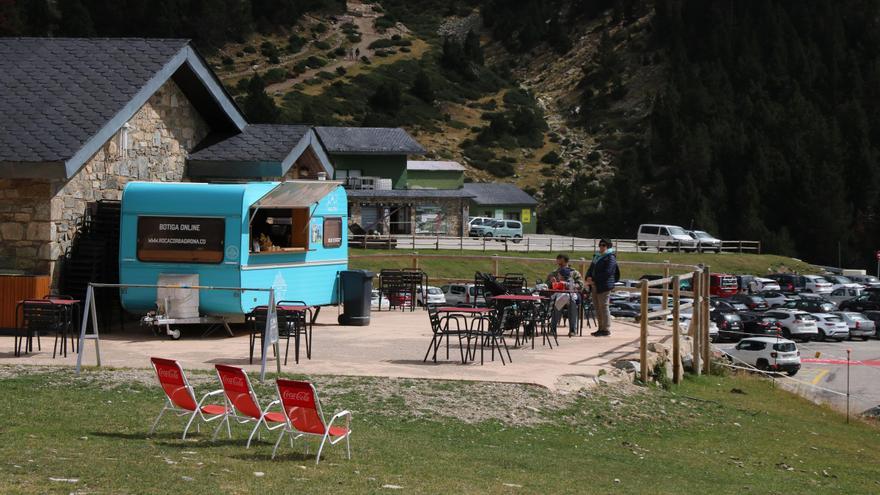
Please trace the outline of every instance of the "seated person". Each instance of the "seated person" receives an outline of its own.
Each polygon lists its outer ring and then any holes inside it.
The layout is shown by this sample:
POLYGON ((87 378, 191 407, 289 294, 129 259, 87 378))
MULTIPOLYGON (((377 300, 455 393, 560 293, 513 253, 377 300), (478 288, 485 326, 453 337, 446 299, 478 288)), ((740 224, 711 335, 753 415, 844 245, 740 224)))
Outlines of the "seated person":
POLYGON ((551 329, 555 332, 563 310, 568 306, 569 336, 575 335, 577 331, 578 317, 578 294, 582 291, 584 286, 579 272, 568 265, 569 261, 569 257, 564 254, 560 254, 556 257, 557 269, 548 275, 547 282, 550 288, 554 288, 554 282, 559 283, 564 283, 566 289, 571 289, 572 293, 562 293, 554 294, 552 301, 553 305, 552 310, 551 329))

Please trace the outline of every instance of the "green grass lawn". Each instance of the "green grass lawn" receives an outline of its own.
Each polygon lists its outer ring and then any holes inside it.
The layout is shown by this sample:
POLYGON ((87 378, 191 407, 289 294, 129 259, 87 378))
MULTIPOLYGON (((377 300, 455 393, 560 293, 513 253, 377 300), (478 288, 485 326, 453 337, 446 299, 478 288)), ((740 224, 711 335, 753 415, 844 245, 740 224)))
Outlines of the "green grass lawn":
MULTIPOLYGON (((553 260, 557 253, 532 253, 493 251, 488 252, 448 250, 418 251, 423 255, 450 255, 463 257, 455 260, 443 259, 421 259, 418 265, 432 277, 452 279, 473 280, 475 270, 492 272, 494 263, 489 259, 468 259, 464 257, 499 255, 520 258, 547 258, 552 260, 545 262, 530 262, 511 260, 499 261, 499 272, 503 274, 509 272, 524 273, 530 281, 538 278, 542 279, 555 268, 553 260)), ((783 268, 808 274, 816 271, 811 265, 795 259, 781 256, 731 253, 716 254, 686 253, 628 253, 618 253, 618 261, 662 263, 667 260, 673 263, 692 264, 705 263, 715 273, 751 274, 760 275, 783 268)), ((382 255, 404 255, 412 253, 404 250, 351 249, 351 256, 369 255, 375 258, 355 258, 350 260, 350 267, 368 269, 378 273, 382 268, 412 267, 411 257, 389 258, 382 255)), ((622 264, 621 277, 636 279, 645 274, 662 274, 662 269, 622 264)), ((575 268, 581 270, 581 257, 588 263, 592 256, 593 252, 577 251, 568 253, 575 268)))
MULTIPOLYGON (((272 435, 245 450, 246 428, 234 429, 234 439, 211 442, 205 430, 184 442, 178 438, 184 424, 180 419, 166 420, 152 439, 144 435, 163 402, 147 371, 87 371, 83 378, 73 377, 68 370, 5 368, 0 368, 0 416, 0 493, 395 493, 683 493, 878 493, 880 489, 880 431, 875 425, 858 422, 846 425, 843 416, 772 387, 771 383, 749 377, 693 377, 674 390, 610 387, 561 398, 543 389, 529 386, 383 379, 314 377, 325 395, 325 411, 348 408, 354 413, 351 462, 345 459, 342 446, 330 449, 318 467, 300 448, 285 446, 276 460, 270 460, 272 435)), ((199 374, 197 390, 208 390, 213 377, 199 374)), ((259 386, 260 399, 269 401, 271 388, 259 386)))

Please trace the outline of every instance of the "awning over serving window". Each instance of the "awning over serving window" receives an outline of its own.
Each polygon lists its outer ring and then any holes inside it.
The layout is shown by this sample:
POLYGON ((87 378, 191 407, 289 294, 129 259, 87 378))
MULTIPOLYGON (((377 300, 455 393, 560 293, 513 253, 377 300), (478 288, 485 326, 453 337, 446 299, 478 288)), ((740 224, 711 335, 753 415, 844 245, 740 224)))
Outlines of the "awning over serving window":
POLYGON ((256 202, 252 207, 259 208, 298 208, 309 207, 318 202, 342 184, 338 181, 287 181, 281 183, 256 202))

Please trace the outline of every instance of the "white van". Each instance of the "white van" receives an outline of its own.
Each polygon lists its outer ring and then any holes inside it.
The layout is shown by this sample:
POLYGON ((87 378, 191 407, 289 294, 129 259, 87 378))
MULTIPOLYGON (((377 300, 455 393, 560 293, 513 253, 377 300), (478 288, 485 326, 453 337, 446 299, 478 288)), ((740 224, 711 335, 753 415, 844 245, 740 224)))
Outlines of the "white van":
POLYGON ((637 234, 637 240, 639 248, 644 252, 649 248, 655 248, 659 251, 667 250, 672 251, 695 251, 697 246, 697 241, 690 236, 685 229, 679 226, 659 224, 641 224, 637 234))

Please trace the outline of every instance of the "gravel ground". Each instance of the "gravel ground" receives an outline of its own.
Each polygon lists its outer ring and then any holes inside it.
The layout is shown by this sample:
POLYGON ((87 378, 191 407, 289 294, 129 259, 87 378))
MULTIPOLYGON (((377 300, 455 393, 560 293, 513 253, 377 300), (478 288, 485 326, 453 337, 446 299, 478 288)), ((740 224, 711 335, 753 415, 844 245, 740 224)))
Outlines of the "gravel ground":
MULTIPOLYGON (((630 384, 603 385, 568 393, 553 392, 540 386, 491 382, 472 382, 339 376, 309 376, 316 385, 326 409, 330 410, 345 407, 355 412, 442 421, 451 418, 470 424, 488 421, 496 421, 508 426, 531 426, 559 420, 558 412, 566 409, 580 397, 588 397, 613 403, 629 396, 643 393, 643 389, 630 384)), ((46 376, 46 386, 65 386, 85 384, 106 389, 156 387, 154 371, 146 369, 88 369, 78 378, 70 368, 44 366, 0 365, 0 380, 33 375, 46 376)), ((190 372, 187 377, 199 393, 218 383, 215 375, 206 372, 190 372)), ((264 400, 274 395, 274 387, 254 381, 258 396, 264 400)), ((577 422, 579 418, 562 416, 569 422, 577 422)))

